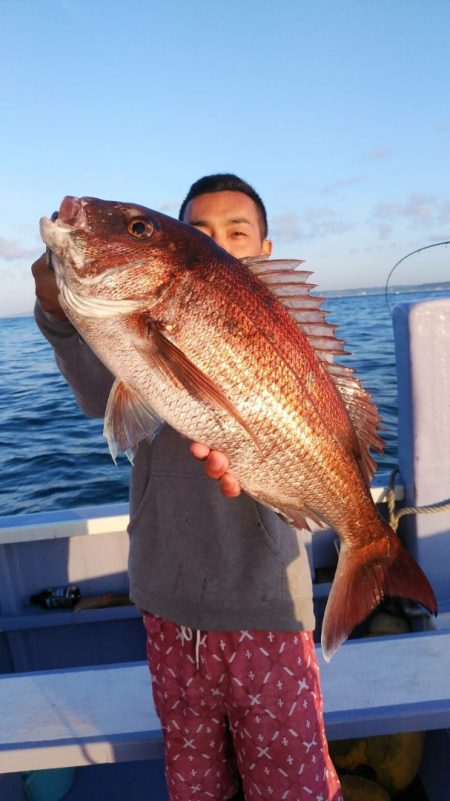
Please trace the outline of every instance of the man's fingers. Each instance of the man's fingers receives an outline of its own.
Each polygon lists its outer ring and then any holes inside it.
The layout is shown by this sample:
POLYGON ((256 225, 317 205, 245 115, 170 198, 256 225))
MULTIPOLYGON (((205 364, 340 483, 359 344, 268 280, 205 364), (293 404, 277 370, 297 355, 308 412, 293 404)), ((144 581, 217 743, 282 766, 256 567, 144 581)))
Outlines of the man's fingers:
POLYGON ((31 268, 36 286, 36 295, 40 303, 43 310, 49 313, 56 319, 62 321, 68 320, 62 309, 59 302, 59 293, 56 282, 55 275, 49 268, 47 253, 45 253, 33 263, 31 268))
POLYGON ((207 475, 218 480, 228 470, 228 460, 225 454, 220 451, 210 448, 202 443, 192 442, 190 446, 191 453, 198 459, 205 462, 205 471, 207 475))
POLYGON ((227 472, 228 466, 228 460, 224 453, 213 449, 209 453, 206 459, 205 470, 208 476, 212 478, 219 479, 227 472))
POLYGON ((223 495, 227 497, 236 497, 241 493, 241 488, 237 479, 231 474, 227 472, 229 464, 228 459, 224 453, 218 450, 210 449, 206 446, 197 442, 192 442, 190 446, 191 453, 198 459, 205 462, 205 471, 208 476, 219 481, 220 489, 223 495))
POLYGON ((235 497, 239 496, 241 492, 241 488, 239 483, 235 477, 232 474, 226 473, 219 479, 220 488, 223 495, 227 497, 235 497))
POLYGON ((34 277, 38 277, 43 269, 48 269, 47 253, 43 253, 32 265, 31 269, 34 277))
POLYGON ((191 442, 190 447, 191 453, 198 459, 203 461, 206 460, 210 452, 210 448, 207 446, 197 442, 191 442))

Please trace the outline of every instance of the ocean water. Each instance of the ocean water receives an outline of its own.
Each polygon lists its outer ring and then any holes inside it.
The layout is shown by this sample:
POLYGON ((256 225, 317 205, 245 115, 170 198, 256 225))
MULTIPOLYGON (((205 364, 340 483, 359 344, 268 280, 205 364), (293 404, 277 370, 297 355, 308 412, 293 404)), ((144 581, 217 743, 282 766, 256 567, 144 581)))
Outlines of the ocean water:
MULTIPOLYGON (((86 419, 77 407, 70 390, 56 368, 51 348, 39 332, 32 317, 0 318, 0 363, 1 367, 0 402, 0 515, 7 515, 124 501, 128 498, 130 467, 125 457, 120 457, 117 466, 112 462, 102 431, 102 421, 86 419)), ((339 324, 337 335, 344 340, 351 354, 340 361, 350 364, 371 394, 378 407, 382 420, 385 453, 377 458, 379 471, 390 471, 397 464, 397 392, 392 325, 384 294, 337 297, 329 299, 325 305, 332 311, 328 319, 339 324)), ((390 307, 399 302, 442 296, 442 292, 418 292, 390 295, 390 307)))

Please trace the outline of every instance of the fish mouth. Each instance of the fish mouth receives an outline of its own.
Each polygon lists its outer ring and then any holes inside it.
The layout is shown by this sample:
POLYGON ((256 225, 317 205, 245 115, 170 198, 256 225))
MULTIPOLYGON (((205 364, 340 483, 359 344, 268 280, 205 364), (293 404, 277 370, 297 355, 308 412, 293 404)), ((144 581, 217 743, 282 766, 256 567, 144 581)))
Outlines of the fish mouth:
POLYGON ((44 242, 56 256, 62 252, 67 241, 67 236, 73 231, 88 230, 88 221, 85 209, 85 199, 67 195, 63 198, 57 215, 53 215, 52 219, 45 217, 41 218, 40 223, 40 228, 41 236, 44 242))
POLYGON ((51 219, 43 216, 40 222, 42 238, 47 246, 51 248, 51 243, 47 241, 47 237, 53 239, 59 235, 57 231, 66 235, 72 231, 87 231, 89 227, 87 216, 85 209, 87 198, 74 197, 73 195, 66 195, 63 199, 57 213, 53 215, 51 219))

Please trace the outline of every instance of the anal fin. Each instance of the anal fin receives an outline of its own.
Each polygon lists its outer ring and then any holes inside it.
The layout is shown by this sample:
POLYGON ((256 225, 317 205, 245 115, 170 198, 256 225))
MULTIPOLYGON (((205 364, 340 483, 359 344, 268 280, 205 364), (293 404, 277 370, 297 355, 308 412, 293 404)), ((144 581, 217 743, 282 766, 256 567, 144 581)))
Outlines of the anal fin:
POLYGON ((311 511, 306 508, 299 509, 291 507, 283 506, 282 512, 280 513, 285 520, 296 528, 311 531, 311 528, 308 521, 316 523, 319 527, 323 528, 323 522, 311 511))

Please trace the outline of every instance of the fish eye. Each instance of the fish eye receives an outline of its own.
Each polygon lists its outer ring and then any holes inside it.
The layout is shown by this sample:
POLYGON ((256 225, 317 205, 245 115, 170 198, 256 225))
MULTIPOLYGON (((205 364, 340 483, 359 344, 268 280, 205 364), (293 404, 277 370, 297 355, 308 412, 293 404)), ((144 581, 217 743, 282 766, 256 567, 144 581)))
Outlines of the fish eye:
POLYGON ((127 229, 129 234, 136 238, 141 239, 146 239, 150 237, 153 233, 154 229, 152 224, 148 221, 144 219, 134 219, 128 223, 127 229))

